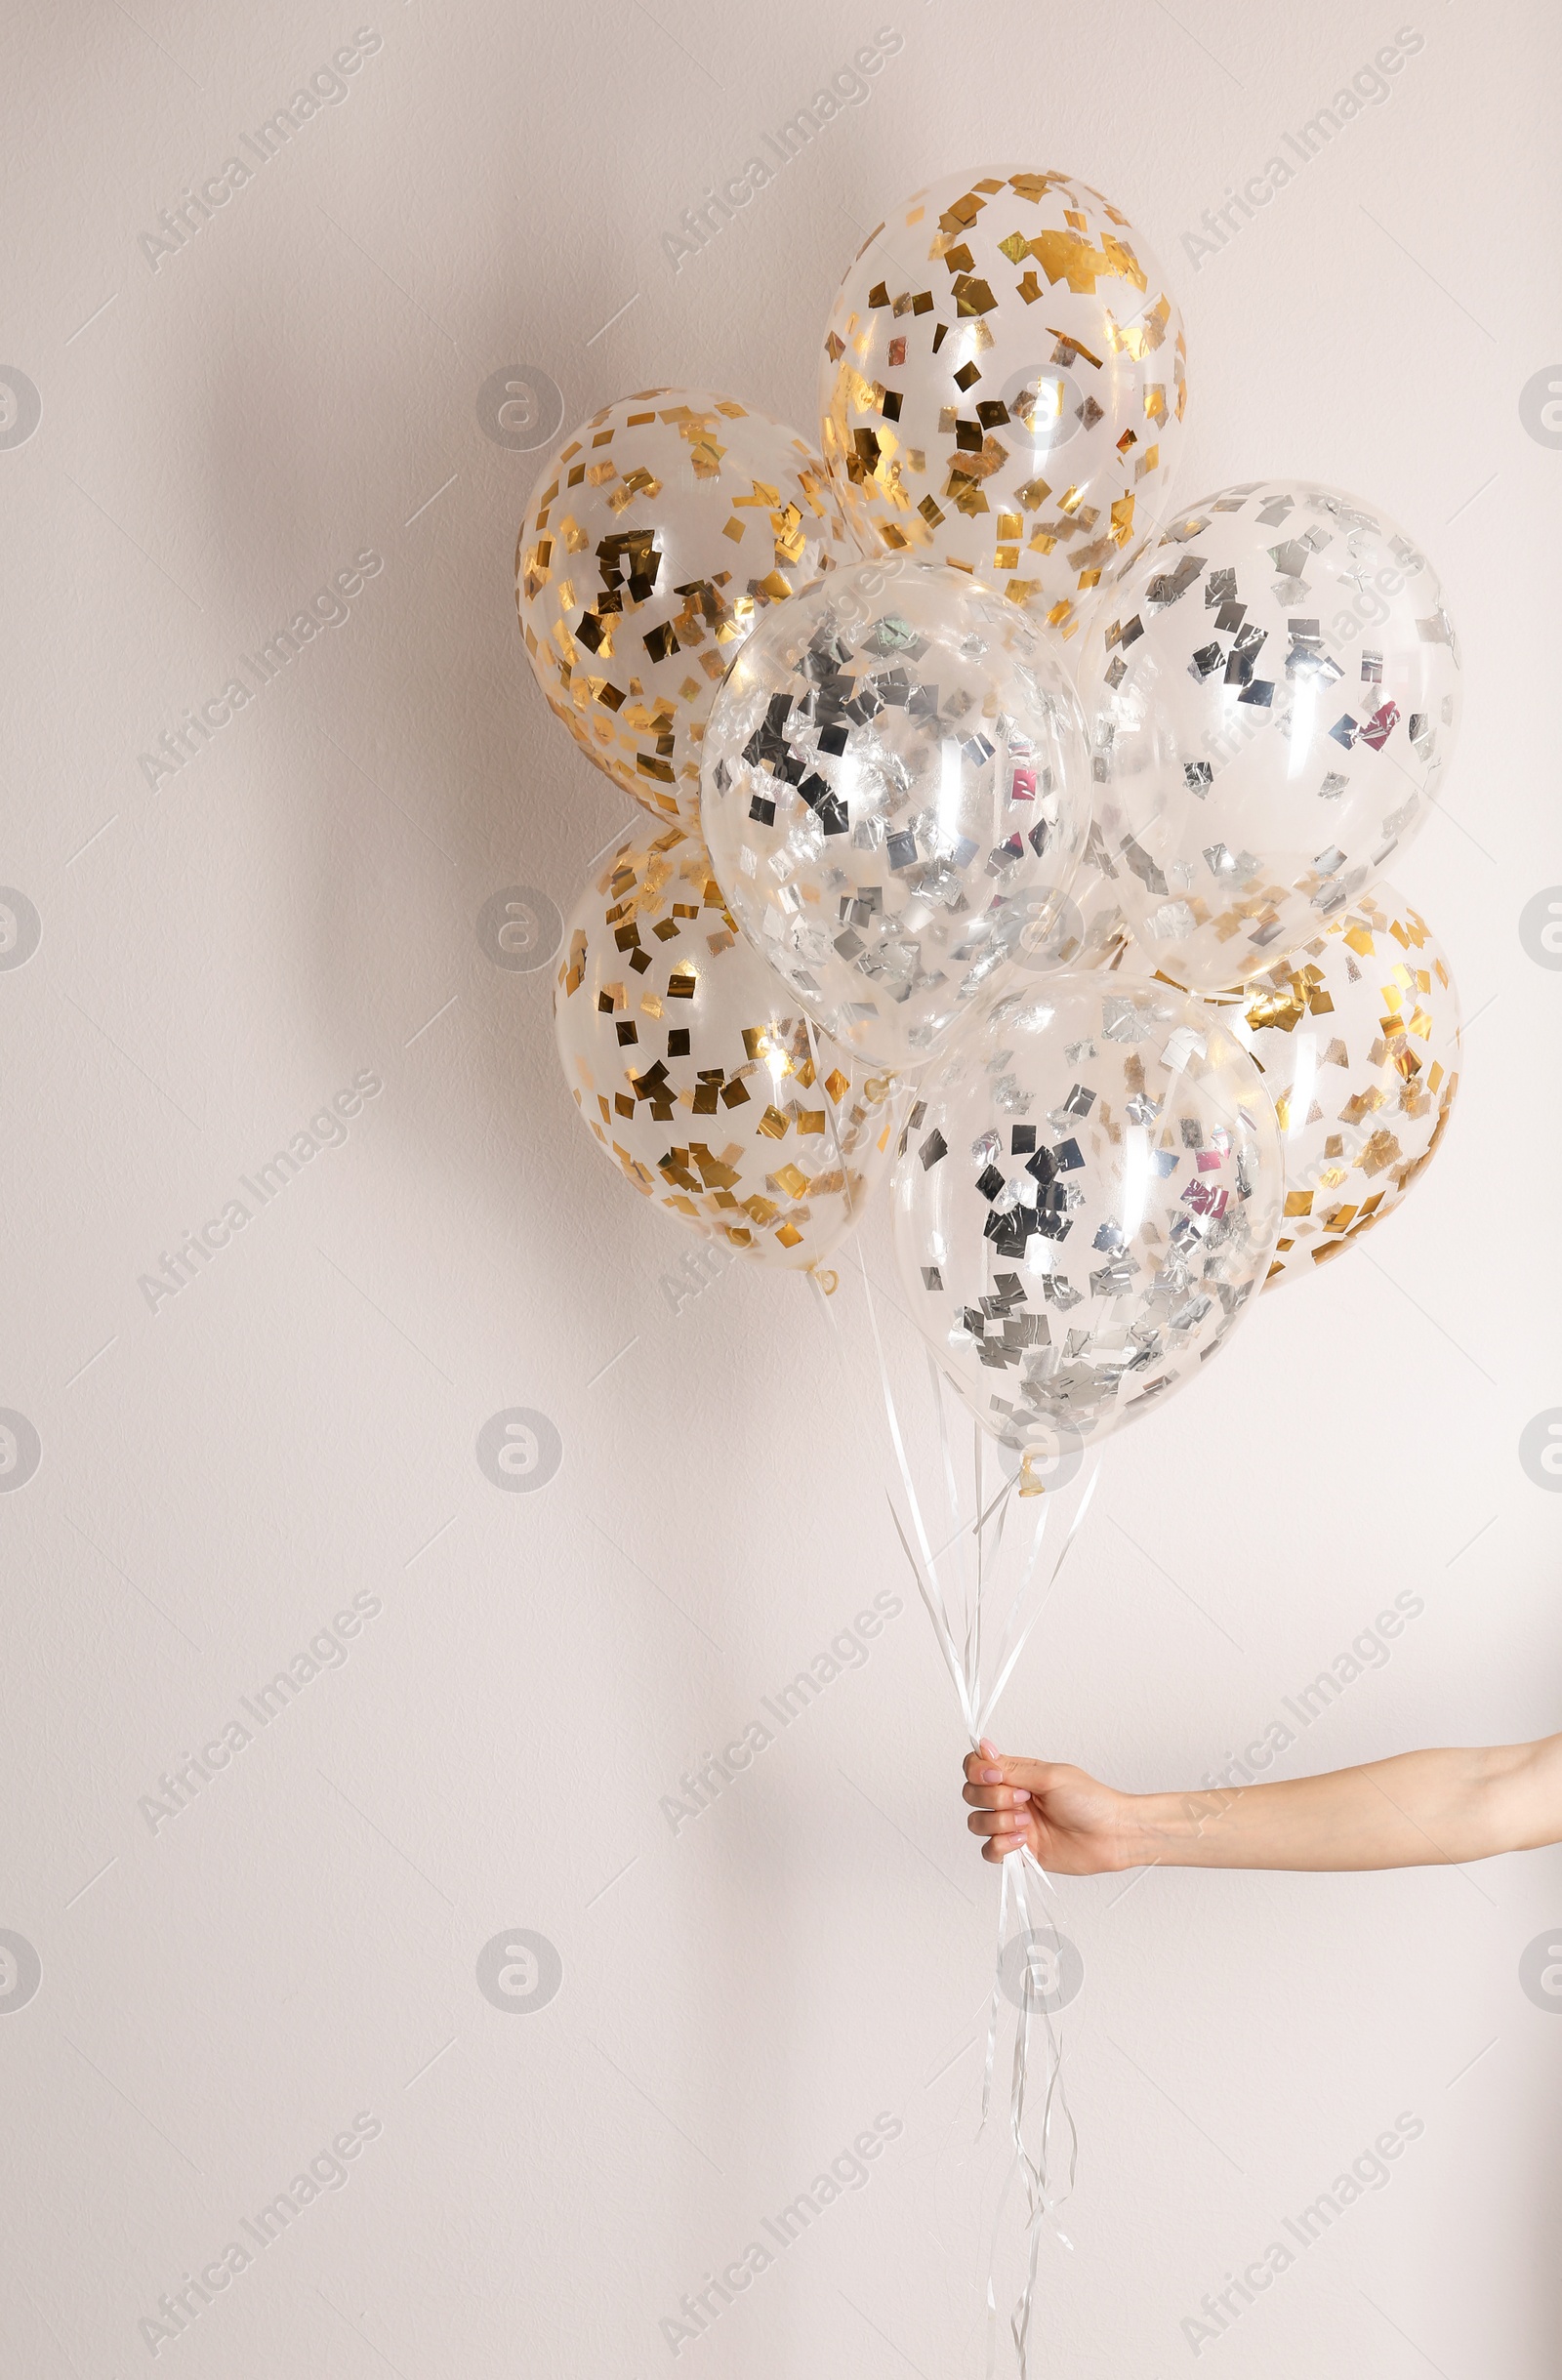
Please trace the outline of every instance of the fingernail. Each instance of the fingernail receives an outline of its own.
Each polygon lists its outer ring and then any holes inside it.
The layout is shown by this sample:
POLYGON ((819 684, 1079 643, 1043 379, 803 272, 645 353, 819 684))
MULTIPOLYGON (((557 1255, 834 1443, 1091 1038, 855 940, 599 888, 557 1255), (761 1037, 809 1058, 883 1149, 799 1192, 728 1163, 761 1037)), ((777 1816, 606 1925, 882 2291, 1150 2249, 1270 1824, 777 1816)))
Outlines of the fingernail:
POLYGON ((1013 1796, 1016 1803, 1028 1801, 1030 1797, 1028 1788, 1013 1788, 1013 1796))
POLYGON ((997 1784, 1002 1783, 1002 1770, 995 1768, 986 1768, 980 1774, 980 1782, 991 1784, 997 1784))
POLYGON ((990 1739, 982 1738, 979 1742, 979 1751, 991 1757, 998 1757, 997 1746, 990 1739))

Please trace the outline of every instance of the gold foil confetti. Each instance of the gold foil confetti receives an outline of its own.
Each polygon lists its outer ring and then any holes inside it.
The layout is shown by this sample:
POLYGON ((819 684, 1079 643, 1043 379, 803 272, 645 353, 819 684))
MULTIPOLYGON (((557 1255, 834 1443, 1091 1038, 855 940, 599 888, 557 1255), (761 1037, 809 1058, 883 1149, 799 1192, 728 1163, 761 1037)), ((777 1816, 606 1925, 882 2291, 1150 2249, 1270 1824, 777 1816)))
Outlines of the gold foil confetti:
POLYGON ((805 1269, 839 1244, 890 1166, 909 1091, 820 1039, 834 1111, 799 1106, 792 1093, 815 1080, 809 1026, 779 980, 734 929, 706 850, 690 833, 648 824, 626 838, 579 896, 555 977, 555 1025, 566 1081, 592 1136, 637 1191, 695 1228, 760 1260, 805 1269), (679 956, 679 926, 712 914, 721 922, 720 949, 697 964, 679 956), (832 1161, 812 1175, 776 1147, 794 1132, 832 1161), (626 951, 646 964, 633 1016, 620 967, 626 951))
POLYGON ((1005 525, 1026 504, 1024 490, 1066 465, 1079 506, 1111 524, 1111 534, 1077 550, 1054 536, 1040 546, 1032 588, 1046 602, 1041 615, 1066 637, 1076 631, 1075 598, 1126 570, 1142 550, 1164 497, 1186 401, 1185 349, 1179 314, 1145 245, 1118 210, 1068 176, 1018 170, 966 183, 945 179, 915 206, 895 210, 845 274, 829 320, 820 384, 821 435, 826 461, 862 549, 940 559, 1006 588, 1018 530, 1005 525), (930 213, 939 226, 925 247, 933 286, 926 310, 905 311, 899 261, 918 254, 917 226, 930 213), (906 483, 910 453, 936 477, 942 505, 906 483), (1160 436, 1136 456, 1137 424, 1161 424, 1160 436), (1148 503, 1134 512, 1134 494, 1142 486, 1148 503), (1030 310, 1046 295, 1045 322, 1030 310))
POLYGON ((1222 1014, 1241 1015, 1248 1046, 1259 1067, 1283 1128, 1288 1233, 1269 1271, 1272 1284, 1307 1271, 1394 1211, 1428 1163, 1446 1127, 1458 1089, 1461 1016, 1452 973, 1427 924, 1381 882, 1306 945, 1307 962, 1282 961, 1232 998, 1222 1014), (1429 966, 1416 972, 1398 964, 1387 981, 1376 981, 1358 963, 1373 960, 1386 945, 1426 951, 1429 966), (1381 1012, 1390 993, 1396 1000, 1424 973, 1428 987, 1411 1015, 1381 1012), (1413 1050, 1408 1032, 1426 1046, 1413 1050))

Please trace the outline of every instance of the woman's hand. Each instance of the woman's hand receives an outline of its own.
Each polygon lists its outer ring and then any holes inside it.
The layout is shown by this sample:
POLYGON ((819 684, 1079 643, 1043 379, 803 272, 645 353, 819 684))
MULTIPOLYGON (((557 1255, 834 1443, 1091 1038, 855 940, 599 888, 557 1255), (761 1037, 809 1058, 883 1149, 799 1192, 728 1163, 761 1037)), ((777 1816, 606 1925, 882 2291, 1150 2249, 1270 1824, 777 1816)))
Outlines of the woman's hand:
POLYGON ((1131 1850, 1130 1800, 1072 1766, 1000 1755, 985 1738, 979 1751, 966 1757, 964 1798, 972 1810, 966 1824, 973 1834, 985 1838, 982 1857, 998 1865, 1007 1853, 1027 1846, 1040 1865, 1059 1874, 1081 1875, 1117 1870, 1137 1863, 1131 1850))
POLYGON ((1562 1734, 1529 1744, 1484 1748, 1424 1749, 1323 1775, 1175 1794, 1127 1795, 1070 1766, 1000 1755, 987 1739, 964 1763, 969 1829, 984 1840, 983 1857, 993 1865, 1022 1846, 1053 1873, 1083 1875, 1146 1865, 1319 1871, 1354 1871, 1469 1861, 1562 1841, 1562 1734))

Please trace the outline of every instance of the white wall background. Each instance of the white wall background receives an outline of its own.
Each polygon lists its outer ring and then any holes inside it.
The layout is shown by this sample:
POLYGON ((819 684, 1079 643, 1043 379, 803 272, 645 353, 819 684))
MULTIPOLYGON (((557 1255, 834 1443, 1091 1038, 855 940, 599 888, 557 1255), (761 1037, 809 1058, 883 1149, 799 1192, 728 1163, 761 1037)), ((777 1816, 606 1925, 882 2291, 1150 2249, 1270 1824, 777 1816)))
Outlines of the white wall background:
MULTIPOLYGON (((356 31, 321 1, 97 0, 19 11, 6 36, 2 362, 42 396, 0 441, 6 740, 0 875, 24 932, 0 959, 1 1403, 38 1433, 0 1487, 7 1685, 0 2118, 6 2367, 29 2380, 124 2380, 149 2359, 139 2325, 362 2110, 381 2129, 331 2190, 154 2357, 192 2380, 650 2376, 672 2359, 658 2323, 882 2110, 904 2132, 846 2198, 677 2360, 714 2380, 973 2371, 981 2250, 965 2195, 994 1888, 962 1828, 956 1715, 916 1607, 715 1806, 673 1837, 658 1801, 881 1588, 904 1591, 860 1305, 842 1290, 842 1353, 805 1285, 734 1268, 674 1312, 662 1288, 685 1246, 587 1143, 555 1067, 547 973, 494 965, 475 923, 493 894, 526 884, 564 908, 625 808, 551 720, 525 670, 510 596, 514 530, 539 458, 485 436, 478 392, 505 366, 551 376, 570 420, 649 384, 724 386, 810 428, 815 346, 837 273, 892 196, 934 173, 1019 150, 1103 186, 1165 256, 1399 28, 1348 6, 851 7, 359 0, 379 51, 249 185, 154 271, 140 238, 356 31), (769 191, 675 273, 662 234, 884 22, 904 48, 769 191), (137 759, 361 549, 385 562, 335 628, 154 792, 137 759), (362 1068, 384 1090, 182 1293, 149 1312, 137 1280, 362 1068), (382 1607, 332 1667, 155 1833, 139 1805, 357 1593, 382 1607), (499 1493, 473 1456, 482 1422, 510 1406, 546 1414, 564 1458, 542 1493, 499 1493), (514 1927, 557 1947, 563 1987, 531 2014, 482 1995, 478 1952, 514 1927)), ((1007 1736, 1139 1787, 1196 1782, 1409 1586, 1426 1610, 1288 1755, 1293 1773, 1428 1741, 1513 1740, 1558 1726, 1557 1504, 1519 1460, 1523 1427, 1562 1400, 1555 1257, 1562 976, 1520 914, 1561 877, 1554 657, 1562 455, 1528 386, 1559 356, 1556 47, 1542 8, 1414 0, 1420 54, 1224 252, 1179 271, 1193 388, 1183 492, 1285 469, 1370 493, 1433 552, 1465 644, 1468 708, 1446 807, 1398 875, 1452 950, 1470 1020, 1464 1090, 1445 1147, 1403 1216, 1318 1279, 1266 1302, 1208 1379, 1123 1444, 1012 1698, 1007 1736)), ((1519 1988, 1520 1954, 1562 1916, 1562 1849, 1479 1868, 1354 1880, 1151 1874, 1062 1887, 1088 1981, 1064 2022, 1084 2158, 1065 2249, 1043 2254, 1040 2371, 1149 2380, 1191 2360, 1181 2321, 1404 2110, 1425 2125, 1414 2150, 1200 2359, 1236 2375, 1536 2380, 1557 2370, 1562 2027, 1519 1988)))

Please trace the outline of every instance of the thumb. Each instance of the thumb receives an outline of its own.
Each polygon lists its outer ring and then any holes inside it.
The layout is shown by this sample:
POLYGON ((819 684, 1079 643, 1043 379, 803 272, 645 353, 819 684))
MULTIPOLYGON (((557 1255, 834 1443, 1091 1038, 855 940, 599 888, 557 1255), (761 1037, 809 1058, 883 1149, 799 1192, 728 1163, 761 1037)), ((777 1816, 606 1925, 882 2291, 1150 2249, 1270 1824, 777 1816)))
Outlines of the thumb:
POLYGON ((1053 1764, 1035 1758, 995 1754, 995 1759, 1003 1772, 1004 1782, 1012 1786, 1022 1786, 1033 1791, 1044 1789, 1053 1775, 1053 1764))

